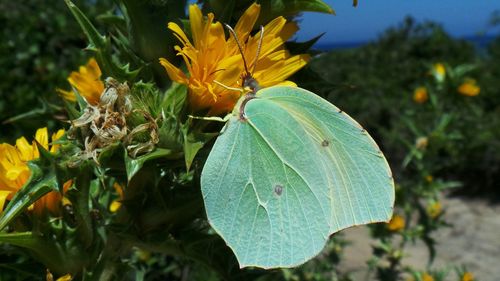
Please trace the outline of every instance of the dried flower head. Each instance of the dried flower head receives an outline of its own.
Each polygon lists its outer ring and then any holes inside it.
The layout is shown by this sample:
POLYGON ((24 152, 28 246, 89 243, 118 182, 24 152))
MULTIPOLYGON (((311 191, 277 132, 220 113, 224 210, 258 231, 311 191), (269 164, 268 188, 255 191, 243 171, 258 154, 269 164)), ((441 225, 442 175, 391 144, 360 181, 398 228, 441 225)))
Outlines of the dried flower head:
POLYGON ((127 118, 132 111, 132 102, 130 94, 130 89, 126 83, 120 83, 111 77, 106 80, 106 87, 103 92, 97 105, 93 105, 89 104, 84 110, 82 115, 73 121, 72 119, 70 132, 74 132, 77 128, 82 129, 84 144, 84 150, 81 154, 81 159, 87 159, 91 158, 98 162, 97 158, 102 149, 110 145, 120 141, 124 143, 132 157, 142 153, 146 153, 153 150, 158 141, 158 127, 156 121, 147 113, 143 113, 147 123, 139 125, 134 128, 127 127, 127 118), (150 136, 149 140, 145 142, 133 143, 134 136, 143 132, 149 132, 150 136))
POLYGON ((129 94, 129 88, 126 83, 122 84, 111 78, 106 79, 106 87, 97 105, 93 105, 89 104, 84 110, 83 114, 78 119, 72 120, 70 130, 73 131, 77 128, 83 128, 84 146, 83 158, 93 158, 97 163, 97 157, 102 148, 121 140, 127 135, 126 117, 131 111, 131 104, 129 94))
POLYGON ((420 137, 416 139, 415 143, 415 147, 420 150, 422 150, 426 149, 429 143, 429 141, 428 137, 420 137))

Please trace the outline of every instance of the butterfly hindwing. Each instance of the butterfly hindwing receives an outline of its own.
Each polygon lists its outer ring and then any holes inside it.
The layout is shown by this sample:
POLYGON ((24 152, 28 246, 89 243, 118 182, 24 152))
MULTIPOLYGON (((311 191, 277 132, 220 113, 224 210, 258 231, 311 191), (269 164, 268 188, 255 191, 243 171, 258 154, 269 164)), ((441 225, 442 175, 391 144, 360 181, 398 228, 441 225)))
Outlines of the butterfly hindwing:
POLYGON ((279 105, 292 115, 308 133, 308 137, 318 144, 322 156, 322 161, 327 168, 331 184, 331 204, 333 213, 330 217, 332 233, 349 226, 374 222, 386 221, 391 218, 394 201, 394 185, 390 168, 383 154, 371 136, 354 120, 335 106, 316 95, 304 89, 291 87, 271 87, 259 91, 261 100, 268 100, 279 105))

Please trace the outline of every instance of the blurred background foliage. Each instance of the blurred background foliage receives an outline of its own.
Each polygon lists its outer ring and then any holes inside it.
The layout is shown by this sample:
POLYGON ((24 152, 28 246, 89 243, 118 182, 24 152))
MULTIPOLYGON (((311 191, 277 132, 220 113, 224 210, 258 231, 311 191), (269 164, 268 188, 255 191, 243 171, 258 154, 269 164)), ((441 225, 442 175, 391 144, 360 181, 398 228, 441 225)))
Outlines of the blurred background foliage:
POLYGON ((500 118, 500 95, 498 87, 500 66, 499 62, 500 38, 495 39, 487 46, 478 46, 468 41, 452 38, 437 24, 429 22, 425 23, 416 23, 410 18, 406 18, 399 26, 389 29, 375 41, 355 49, 338 50, 320 54, 311 62, 311 67, 325 81, 321 83, 306 83, 306 87, 326 97, 333 103, 348 112, 366 128, 380 145, 397 177, 403 180, 413 177, 415 173, 414 169, 404 169, 402 164, 407 156, 408 144, 420 137, 430 136, 443 115, 450 119, 441 132, 434 132, 434 140, 442 142, 434 153, 434 172, 446 179, 461 181, 466 189, 460 190, 470 195, 485 195, 491 198, 489 192, 499 193, 497 182, 500 178, 500 154, 494 152, 500 148, 500 118), (414 89, 425 85, 429 92, 433 86, 439 101, 439 109, 429 103, 419 104, 413 100, 414 89), (481 89, 480 94, 474 97, 465 97, 457 92, 458 85, 467 77, 474 78, 481 89), (432 68, 437 63, 445 64, 447 72, 447 80, 440 85, 430 83, 432 68), (461 68, 468 71, 453 79, 451 75, 454 68, 461 68))
MULTIPOLYGON (((53 105, 59 99, 56 94, 56 88, 68 87, 66 79, 70 72, 86 62, 86 53, 81 51, 87 46, 86 39, 78 24, 72 16, 66 5, 58 0, 43 1, 28 0, 21 3, 14 1, 0 1, 0 39, 0 71, 2 75, 0 82, 0 142, 12 141, 24 134, 33 135, 37 128, 47 126, 52 129, 55 125, 50 116, 56 114, 61 109, 53 105), (34 118, 23 119, 16 122, 4 123, 7 119, 31 111, 34 118)), ((95 16, 104 13, 113 7, 112 1, 75 1, 87 14, 95 16)))
MULTIPOLYGON (((380 244, 374 246, 374 258, 370 265, 381 280, 398 280, 403 269, 399 263, 404 244, 392 244, 390 237, 398 234, 406 241, 421 239, 425 241, 432 256, 434 243, 431 232, 446 224, 440 217, 439 196, 444 189, 462 186, 455 191, 471 196, 482 196, 492 199, 499 199, 500 161, 500 89, 500 36, 480 49, 470 42, 451 37, 436 23, 417 23, 408 17, 397 26, 388 30, 375 41, 354 49, 341 49, 324 52, 317 51, 309 67, 296 74, 294 79, 302 87, 321 95, 348 113, 365 127, 381 146, 394 171, 397 184, 397 209, 404 223, 392 224, 391 229, 382 225, 372 226, 372 236, 380 238, 380 244), (460 95, 456 89, 468 78, 475 79, 481 90, 479 95, 471 97, 460 95), (438 82, 432 74, 432 68, 439 63, 445 65, 446 79, 438 82), (424 102, 414 100, 415 88, 424 87, 428 96, 424 102), (409 220, 419 212, 418 220, 409 220), (389 261, 381 266, 383 260, 389 261)), ((21 4, 11 1, 0 1, 0 24, 2 28, 0 46, 0 142, 11 142, 22 135, 32 136, 37 128, 48 125, 54 128, 64 126, 55 122, 62 112, 55 88, 69 88, 66 79, 70 72, 86 62, 90 55, 82 51, 87 45, 85 36, 65 5, 59 0, 45 1, 41 10, 39 1, 27 0, 21 4), (8 119, 28 112, 30 118, 16 120, 8 119)), ((136 280, 182 279, 188 275, 195 280, 217 280, 214 273, 186 261, 137 249, 128 262, 130 268, 135 268, 136 280)), ((258 270, 247 276, 269 280, 350 280, 348 276, 337 275, 337 265, 342 257, 342 248, 349 244, 341 234, 335 236, 320 257, 294 270, 273 271, 263 275, 258 270)), ((106 30, 100 30, 102 34, 118 37, 130 32, 136 63, 135 68, 151 63, 158 56, 158 50, 151 50, 137 36, 145 30, 127 30, 128 23, 112 17, 116 7, 112 1, 79 1, 74 2, 89 18, 105 24, 118 26, 123 33, 106 34, 106 30)), ((36 279, 27 268, 43 271, 44 267, 22 254, 18 248, 2 245, 0 260, 0 280, 9 280, 17 275, 18 280, 36 279)), ((238 11, 246 7, 242 3, 230 0, 228 5, 234 13, 227 14, 221 1, 205 1, 204 11, 214 11, 231 21, 238 17, 238 11)), ((123 1, 122 10, 141 10, 139 1, 123 1)), ((153 67, 151 72, 141 72, 146 80, 161 74, 153 67)), ((153 20, 138 17, 128 13, 127 21, 153 20)), ((500 24, 498 12, 492 16, 491 24, 500 24)), ((423 280, 420 272, 411 271, 416 280, 423 280)), ((156 33, 146 30, 151 41, 156 33)), ((291 44, 292 49, 305 47, 291 44)), ((165 24, 158 28, 167 31, 165 24)), ((436 281, 442 273, 436 272, 436 281)))

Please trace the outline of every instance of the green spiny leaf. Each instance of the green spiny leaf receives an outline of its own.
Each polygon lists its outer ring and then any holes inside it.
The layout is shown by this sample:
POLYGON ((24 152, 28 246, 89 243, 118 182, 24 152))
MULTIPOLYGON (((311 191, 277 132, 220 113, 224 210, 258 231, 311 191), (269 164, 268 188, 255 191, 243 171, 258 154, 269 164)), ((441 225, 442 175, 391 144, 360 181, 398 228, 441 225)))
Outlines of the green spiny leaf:
POLYGON ((90 44, 88 48, 96 53, 96 58, 101 69, 106 76, 111 76, 118 79, 132 81, 138 74, 139 70, 130 71, 128 64, 119 66, 112 60, 111 47, 110 40, 104 36, 100 34, 94 26, 81 10, 69 0, 65 0, 66 4, 84 32, 90 44))
POLYGON ((136 158, 131 158, 125 150, 125 164, 127 176, 127 179, 130 181, 133 177, 143 166, 146 162, 155 159, 164 158, 168 158, 174 155, 173 151, 168 149, 158 148, 150 153, 140 156, 136 158))
POLYGON ((190 122, 188 122, 182 127, 184 141, 183 145, 184 149, 185 162, 188 172, 194 159, 197 154, 202 147, 208 142, 218 135, 217 133, 208 133, 194 132, 190 131, 190 122))
POLYGON ((166 92, 163 99, 162 104, 162 108, 173 116, 180 116, 181 112, 185 109, 185 105, 187 100, 187 88, 185 85, 173 82, 171 86, 166 92))
POLYGON ((307 41, 303 42, 287 42, 286 44, 287 50, 288 50, 293 54, 300 54, 308 52, 312 47, 325 33, 322 33, 307 41))
POLYGON ((74 181, 75 188, 68 191, 65 196, 72 202, 75 213, 75 217, 78 227, 78 231, 82 234, 81 237, 86 247, 89 247, 92 243, 94 235, 90 213, 91 203, 89 191, 93 174, 92 171, 92 165, 90 161, 85 161, 74 171, 77 175, 74 181))

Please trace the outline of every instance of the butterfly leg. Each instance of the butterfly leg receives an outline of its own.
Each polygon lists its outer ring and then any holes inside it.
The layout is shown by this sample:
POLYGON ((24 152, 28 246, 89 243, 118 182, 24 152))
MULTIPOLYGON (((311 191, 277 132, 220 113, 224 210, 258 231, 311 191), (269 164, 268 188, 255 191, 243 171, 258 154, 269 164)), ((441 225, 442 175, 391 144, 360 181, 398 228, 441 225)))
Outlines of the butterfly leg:
POLYGON ((244 90, 240 88, 232 87, 225 85, 222 83, 218 81, 214 80, 213 81, 214 83, 228 90, 231 90, 241 92, 243 95, 244 91, 244 90))
POLYGON ((210 117, 202 117, 198 116, 188 115, 189 118, 194 119, 209 121, 213 121, 226 123, 230 118, 231 116, 231 114, 227 114, 224 118, 214 116, 210 117))

